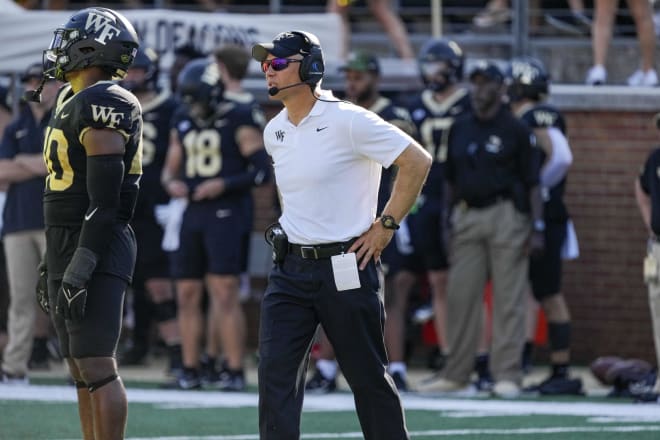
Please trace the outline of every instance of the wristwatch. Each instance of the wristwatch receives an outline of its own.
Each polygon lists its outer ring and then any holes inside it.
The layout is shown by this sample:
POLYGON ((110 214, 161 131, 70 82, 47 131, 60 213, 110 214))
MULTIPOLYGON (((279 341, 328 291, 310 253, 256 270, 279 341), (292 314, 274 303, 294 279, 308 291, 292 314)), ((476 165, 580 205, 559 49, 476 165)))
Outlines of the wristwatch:
POLYGON ((400 225, 396 223, 395 218, 390 215, 384 215, 380 217, 380 221, 383 227, 387 229, 396 230, 400 229, 400 225))
POLYGON ((533 223, 533 230, 536 232, 544 232, 546 228, 546 225, 544 220, 538 219, 540 220, 535 220, 533 223))

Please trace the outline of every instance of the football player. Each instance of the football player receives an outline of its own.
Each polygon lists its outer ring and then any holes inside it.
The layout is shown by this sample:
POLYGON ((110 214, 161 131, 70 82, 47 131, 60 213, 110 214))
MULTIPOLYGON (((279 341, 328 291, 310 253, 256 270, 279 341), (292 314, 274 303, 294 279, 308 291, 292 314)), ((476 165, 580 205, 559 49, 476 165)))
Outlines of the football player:
MULTIPOLYGON (((45 133, 44 156, 48 170, 44 195, 44 211, 47 249, 42 281, 37 293, 39 302, 50 314, 59 337, 61 349, 77 388, 79 412, 84 439, 119 439, 124 437, 127 414, 127 401, 124 387, 118 375, 115 353, 120 333, 124 293, 132 277, 136 255, 136 241, 129 223, 133 214, 141 173, 142 139, 142 120, 140 104, 134 95, 111 80, 122 78, 133 61, 139 45, 137 34, 128 20, 115 11, 98 6, 77 11, 62 27, 55 30, 50 47, 44 51, 44 75, 67 83, 58 94, 54 111, 45 133), (47 290, 44 286, 43 278, 47 278, 47 290)), ((38 100, 39 87, 30 97, 38 100)))
MULTIPOLYGON (((544 221, 540 224, 534 225, 535 229, 544 231, 545 239, 545 250, 542 256, 530 258, 530 279, 533 296, 540 304, 547 317, 552 370, 550 375, 546 380, 530 389, 545 394, 580 394, 582 390, 581 380, 577 378, 573 379, 569 378, 571 318, 565 299, 561 291, 561 250, 566 238, 569 216, 563 200, 567 173, 572 161, 572 156, 566 136, 566 125, 562 114, 554 107, 544 102, 549 93, 549 77, 542 63, 534 58, 526 57, 512 59, 507 76, 508 87, 507 91, 513 112, 533 130, 543 157, 543 165, 541 171, 541 192, 544 203, 544 221)), ((528 341, 527 352, 531 345, 528 341)))
POLYGON ((251 105, 223 99, 223 88, 217 64, 205 59, 190 61, 180 73, 177 89, 186 108, 174 115, 168 153, 161 181, 171 197, 188 199, 188 205, 182 219, 178 249, 174 252, 172 268, 176 282, 182 343, 184 371, 177 382, 180 389, 200 388, 199 365, 199 344, 202 333, 201 299, 204 285, 209 293, 211 316, 220 321, 220 337, 226 360, 226 370, 218 385, 221 390, 241 390, 245 388, 243 365, 245 338, 245 319, 239 300, 239 275, 243 268, 244 237, 246 216, 245 199, 253 186, 265 183, 270 177, 270 163, 263 146, 260 113, 251 105))
POLYGON ((431 289, 435 328, 442 353, 442 340, 445 336, 446 283, 448 263, 443 236, 445 235, 444 226, 444 164, 447 154, 446 133, 454 119, 470 110, 470 103, 467 90, 460 84, 463 74, 464 55, 462 49, 453 40, 439 39, 431 39, 422 46, 418 58, 418 65, 425 88, 410 104, 408 108, 417 129, 418 139, 434 159, 432 167, 417 204, 417 212, 409 217, 413 246, 423 260, 431 289))
POLYGON ((133 303, 135 314, 135 322, 132 347, 121 356, 119 363, 129 365, 139 364, 147 353, 150 322, 152 317, 156 321, 160 335, 168 349, 170 373, 174 373, 181 368, 181 350, 173 283, 169 275, 169 260, 161 245, 163 238, 163 228, 156 219, 156 210, 161 209, 169 202, 169 196, 159 182, 168 147, 170 121, 178 104, 167 88, 161 89, 158 85, 159 73, 157 53, 149 48, 140 48, 121 85, 135 94, 141 104, 143 113, 143 154, 142 158, 143 174, 140 184, 141 188, 137 201, 134 218, 131 224, 135 231, 138 244, 138 250, 133 287, 133 303))
MULTIPOLYGON (((256 123, 260 126, 265 126, 265 119, 253 95, 242 88, 242 81, 246 75, 251 58, 245 48, 237 45, 229 44, 221 46, 214 51, 214 57, 217 64, 224 89, 223 99, 241 104, 254 106, 253 115, 259 119, 256 123)), ((218 371, 217 362, 220 348, 220 320, 212 317, 207 322, 206 352, 202 358, 201 365, 202 381, 213 382, 218 382, 220 377, 227 375, 226 362, 223 362, 220 371, 218 371)), ((244 202, 245 213, 243 243, 244 249, 240 280, 239 298, 243 301, 250 297, 250 278, 248 272, 249 251, 253 225, 254 205, 252 192, 248 191, 245 195, 244 202)))

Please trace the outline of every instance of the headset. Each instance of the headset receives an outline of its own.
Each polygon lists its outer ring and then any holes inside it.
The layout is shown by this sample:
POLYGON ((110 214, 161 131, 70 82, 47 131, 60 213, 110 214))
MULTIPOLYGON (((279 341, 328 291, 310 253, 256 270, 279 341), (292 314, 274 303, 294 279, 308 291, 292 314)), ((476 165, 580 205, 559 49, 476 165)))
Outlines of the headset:
POLYGON ((325 67, 322 49, 319 40, 313 35, 303 31, 291 31, 291 33, 299 36, 304 39, 306 47, 301 49, 301 53, 304 57, 299 66, 299 74, 301 81, 312 86, 316 85, 323 77, 325 67))

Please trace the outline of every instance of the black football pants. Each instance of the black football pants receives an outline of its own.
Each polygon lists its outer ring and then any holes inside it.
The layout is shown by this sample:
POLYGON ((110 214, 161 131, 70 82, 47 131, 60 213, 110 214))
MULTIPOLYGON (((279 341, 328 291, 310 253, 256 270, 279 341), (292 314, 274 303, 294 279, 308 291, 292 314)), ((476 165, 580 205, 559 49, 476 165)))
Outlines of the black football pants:
POLYGON ((408 440, 403 411, 395 385, 386 371, 387 359, 383 338, 384 308, 379 289, 379 279, 376 266, 372 261, 364 271, 359 271, 361 288, 339 292, 335 288, 330 259, 308 260, 289 254, 283 263, 272 269, 261 309, 259 353, 259 419, 261 440, 295 440, 300 438, 300 421, 309 351, 317 326, 321 324, 334 348, 339 365, 353 392, 358 416, 365 440, 408 440))

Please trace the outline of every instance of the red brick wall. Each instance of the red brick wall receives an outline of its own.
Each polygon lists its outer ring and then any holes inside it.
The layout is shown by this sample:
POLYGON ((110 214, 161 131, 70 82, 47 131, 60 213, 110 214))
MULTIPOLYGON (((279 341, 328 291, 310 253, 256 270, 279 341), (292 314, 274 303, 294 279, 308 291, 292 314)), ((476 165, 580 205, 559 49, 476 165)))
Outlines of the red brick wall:
POLYGON ((642 263, 646 247, 646 233, 637 208, 634 195, 634 181, 646 157, 653 147, 658 145, 659 135, 651 124, 652 112, 589 112, 565 112, 574 160, 569 176, 566 201, 576 227, 581 253, 579 259, 565 264, 563 288, 573 317, 573 357, 576 363, 589 364, 596 356, 611 355, 641 358, 655 363, 655 359, 647 292, 642 280, 642 263))

